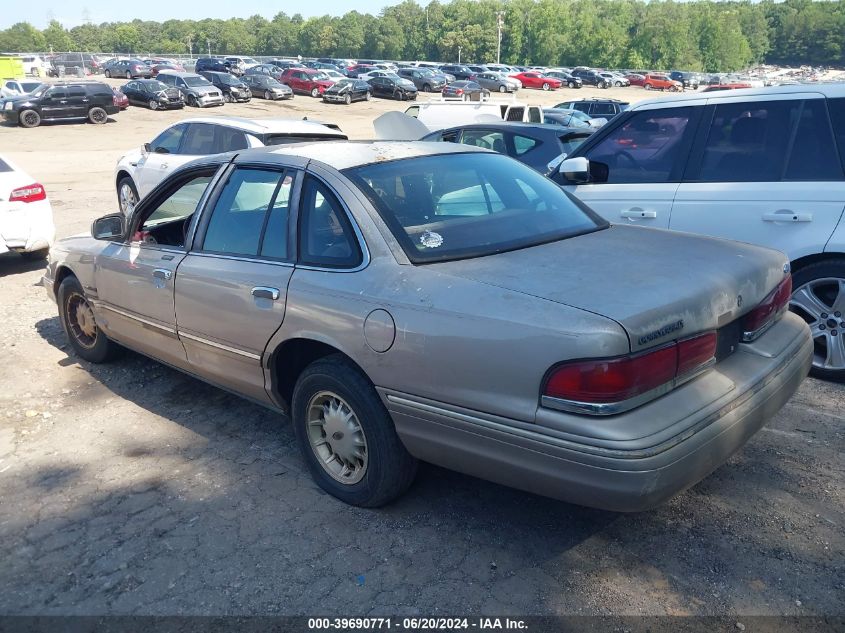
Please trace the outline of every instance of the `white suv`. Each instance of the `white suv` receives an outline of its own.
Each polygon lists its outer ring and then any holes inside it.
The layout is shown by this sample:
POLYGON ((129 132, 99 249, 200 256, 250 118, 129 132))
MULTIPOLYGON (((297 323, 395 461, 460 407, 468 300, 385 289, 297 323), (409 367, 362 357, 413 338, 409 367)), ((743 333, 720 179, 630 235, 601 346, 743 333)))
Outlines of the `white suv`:
MULTIPOLYGON (((698 233, 762 245, 784 251, 792 260, 793 282, 792 309, 806 319, 815 340, 814 375, 845 381, 845 123, 845 83, 786 86, 681 95, 638 103, 597 132, 560 164, 557 180, 609 221, 698 233)), ((664 271, 668 275, 708 275, 705 264, 700 270, 664 271)))
POLYGON ((323 140, 344 140, 348 137, 335 127, 313 121, 285 119, 249 119, 233 117, 208 117, 187 119, 168 127, 150 142, 129 152, 120 158, 115 169, 115 183, 121 211, 128 216, 138 201, 174 170, 200 156, 263 146, 323 140))

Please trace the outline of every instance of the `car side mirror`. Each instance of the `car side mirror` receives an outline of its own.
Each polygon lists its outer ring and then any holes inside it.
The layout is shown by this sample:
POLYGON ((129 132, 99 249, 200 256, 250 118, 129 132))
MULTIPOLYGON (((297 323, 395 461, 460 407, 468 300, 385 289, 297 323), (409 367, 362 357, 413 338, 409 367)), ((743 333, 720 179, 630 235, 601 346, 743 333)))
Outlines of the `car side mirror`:
POLYGON ((564 159, 560 161, 557 167, 557 173, 561 174, 567 181, 580 184, 590 182, 590 161, 585 157, 573 157, 575 158, 564 159))
POLYGON ((92 225, 91 232, 93 238, 99 240, 115 240, 115 238, 123 238, 126 226, 126 217, 121 213, 117 213, 104 216, 95 220, 92 225))
POLYGON ((150 153, 152 152, 152 148, 150 143, 148 142, 143 144, 143 149, 145 153, 150 153))

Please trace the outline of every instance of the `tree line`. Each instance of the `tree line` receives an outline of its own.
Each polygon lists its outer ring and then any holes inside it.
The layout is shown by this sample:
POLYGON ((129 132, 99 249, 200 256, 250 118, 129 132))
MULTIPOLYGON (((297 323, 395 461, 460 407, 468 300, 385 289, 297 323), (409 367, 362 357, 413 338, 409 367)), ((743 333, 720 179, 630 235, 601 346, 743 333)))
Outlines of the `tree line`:
POLYGON ((280 12, 270 20, 257 15, 247 18, 147 21, 88 23, 68 29, 54 20, 42 31, 23 21, 0 32, 0 51, 83 51, 142 55, 150 53, 179 55, 226 54, 367 58, 403 60, 427 60, 492 62, 497 58, 497 13, 503 12, 501 62, 510 64, 585 65, 614 68, 684 69, 717 72, 735 71, 754 63, 845 66, 845 0, 726 1, 694 0, 690 2, 626 0, 456 0, 446 3, 433 0, 425 6, 406 0, 374 15, 351 11, 342 16, 303 17, 280 12))

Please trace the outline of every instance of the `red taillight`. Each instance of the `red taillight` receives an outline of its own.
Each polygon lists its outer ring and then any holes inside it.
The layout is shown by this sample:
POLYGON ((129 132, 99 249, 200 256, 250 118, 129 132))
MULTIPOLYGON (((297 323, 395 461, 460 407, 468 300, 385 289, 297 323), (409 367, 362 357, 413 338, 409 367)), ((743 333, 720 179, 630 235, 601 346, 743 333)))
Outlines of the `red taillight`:
MULTIPOLYGON (((672 387, 677 379, 682 379, 711 361, 715 357, 717 336, 714 331, 699 336, 670 344, 652 351, 618 358, 588 360, 562 364, 554 368, 547 377, 543 391, 543 396, 575 404, 606 405, 625 402, 663 386, 672 387)), ((582 412, 605 413, 615 413, 632 407, 623 407, 605 410, 576 406, 563 408, 582 412)))
POLYGON ((46 199, 46 192, 42 185, 38 183, 34 183, 25 187, 19 188, 12 191, 9 200, 11 202, 22 202, 27 203, 44 200, 46 199))
POLYGON ((761 335, 773 324, 777 317, 787 309, 792 292, 792 282, 791 275, 787 275, 773 291, 756 307, 743 318, 742 339, 745 342, 753 341, 761 335))
POLYGON ((457 89, 456 92, 457 95, 462 95, 464 91, 461 89, 457 89))

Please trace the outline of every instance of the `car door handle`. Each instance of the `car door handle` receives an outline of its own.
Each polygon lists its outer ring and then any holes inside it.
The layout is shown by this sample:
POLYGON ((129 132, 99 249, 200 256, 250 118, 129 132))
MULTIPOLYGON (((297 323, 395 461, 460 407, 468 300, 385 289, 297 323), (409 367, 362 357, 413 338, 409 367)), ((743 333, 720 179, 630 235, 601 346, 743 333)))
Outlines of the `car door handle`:
POLYGON ((772 222, 813 222, 813 215, 810 213, 797 213, 784 209, 762 215, 763 221, 772 222))
POLYGON ((269 299, 275 301, 279 299, 280 295, 279 289, 270 287, 264 287, 260 286, 252 288, 251 293, 253 297, 258 298, 269 299))
POLYGON ((657 211, 645 210, 638 207, 634 207, 623 211, 620 213, 620 217, 632 219, 652 219, 657 217, 657 211))
POLYGON ((151 275, 155 278, 164 280, 168 280, 172 278, 172 271, 165 269, 154 269, 151 275))

